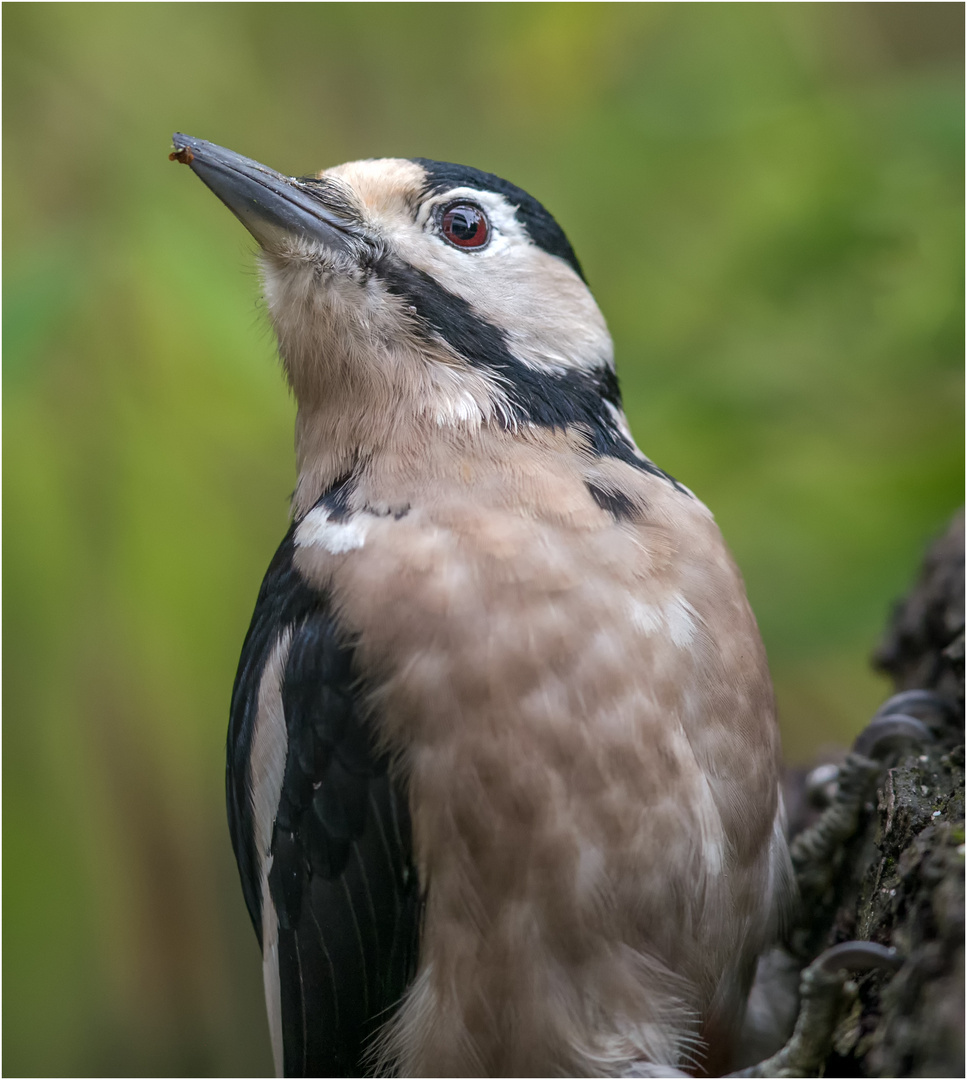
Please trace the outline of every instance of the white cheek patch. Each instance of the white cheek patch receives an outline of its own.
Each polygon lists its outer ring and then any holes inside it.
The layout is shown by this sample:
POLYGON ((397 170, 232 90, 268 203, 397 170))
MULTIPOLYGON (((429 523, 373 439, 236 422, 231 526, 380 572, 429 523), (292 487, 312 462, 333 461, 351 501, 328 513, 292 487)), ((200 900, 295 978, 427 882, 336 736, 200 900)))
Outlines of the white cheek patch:
POLYGON ((414 228, 398 223, 389 238, 406 256, 407 260, 450 292, 467 302, 478 317, 502 331, 516 360, 545 374, 563 375, 574 370, 592 370, 613 365, 613 346, 604 320, 589 290, 572 268, 561 259, 544 251, 530 236, 512 201, 496 193, 459 186, 424 204, 414 228), (492 229, 489 242, 479 250, 460 250, 447 243, 431 224, 433 213, 445 204, 463 199, 479 204, 489 217, 492 229))
POLYGON ((632 599, 629 602, 629 613, 633 624, 638 631, 648 636, 655 635, 666 635, 673 644, 680 648, 688 648, 694 640, 702 621, 694 607, 679 594, 657 604, 652 604, 632 599))
POLYGON ((342 554, 360 548, 364 545, 372 518, 368 515, 357 514, 344 521, 331 521, 329 508, 316 507, 307 514, 296 530, 295 541, 296 547, 320 547, 332 554, 342 554))

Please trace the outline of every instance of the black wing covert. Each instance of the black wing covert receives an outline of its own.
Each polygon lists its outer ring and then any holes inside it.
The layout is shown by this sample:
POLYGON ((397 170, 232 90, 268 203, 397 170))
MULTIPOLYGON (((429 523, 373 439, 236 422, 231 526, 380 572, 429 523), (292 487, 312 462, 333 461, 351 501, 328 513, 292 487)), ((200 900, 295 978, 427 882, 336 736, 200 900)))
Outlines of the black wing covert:
POLYGON ((419 889, 411 852, 410 825, 406 799, 390 776, 386 755, 377 753, 361 710, 359 681, 353 669, 353 648, 339 632, 328 598, 308 585, 293 565, 294 525, 275 555, 264 580, 243 649, 233 692, 228 744, 227 793, 229 824, 249 914, 262 945, 262 893, 253 822, 250 758, 262 673, 282 631, 290 627, 291 638, 283 670, 281 693, 287 736, 285 771, 270 850, 269 891, 276 913, 285 1076, 355 1076, 364 1072, 363 1058, 373 1035, 388 1018, 415 972, 420 909, 419 889))

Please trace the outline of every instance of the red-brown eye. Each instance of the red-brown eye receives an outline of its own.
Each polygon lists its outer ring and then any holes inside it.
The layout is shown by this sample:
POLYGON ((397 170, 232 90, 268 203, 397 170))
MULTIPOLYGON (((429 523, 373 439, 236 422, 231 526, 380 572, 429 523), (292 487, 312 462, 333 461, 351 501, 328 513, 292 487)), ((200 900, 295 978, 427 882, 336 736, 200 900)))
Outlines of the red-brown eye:
POLYGON ((471 203, 455 203, 447 208, 442 218, 441 228, 444 238, 453 245, 465 249, 480 248, 488 242, 490 231, 489 223, 481 208, 471 203))

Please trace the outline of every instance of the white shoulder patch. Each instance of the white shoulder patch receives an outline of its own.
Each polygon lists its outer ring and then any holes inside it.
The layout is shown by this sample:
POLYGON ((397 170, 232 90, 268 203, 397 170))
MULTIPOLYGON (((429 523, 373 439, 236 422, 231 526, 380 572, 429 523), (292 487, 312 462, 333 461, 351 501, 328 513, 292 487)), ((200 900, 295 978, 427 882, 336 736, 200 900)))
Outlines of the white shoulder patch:
POLYGON ((295 543, 297 547, 319 546, 332 554, 341 554, 360 548, 364 545, 371 517, 364 514, 356 514, 342 521, 330 521, 330 511, 324 507, 316 507, 307 514, 297 528, 295 535, 295 543))

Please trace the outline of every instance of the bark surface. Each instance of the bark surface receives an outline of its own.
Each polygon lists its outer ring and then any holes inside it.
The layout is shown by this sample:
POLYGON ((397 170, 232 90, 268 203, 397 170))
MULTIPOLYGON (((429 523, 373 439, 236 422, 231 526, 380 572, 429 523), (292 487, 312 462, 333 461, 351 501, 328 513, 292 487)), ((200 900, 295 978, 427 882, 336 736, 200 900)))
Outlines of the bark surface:
POLYGON ((928 553, 918 580, 908 597, 898 605, 873 662, 894 679, 896 690, 925 689, 937 691, 952 706, 949 717, 929 723, 935 742, 906 750, 890 759, 864 810, 857 833, 838 855, 830 883, 803 899, 803 922, 792 938, 797 959, 804 964, 828 946, 850 939, 866 939, 897 947, 906 962, 893 978, 877 973, 858 979, 837 1032, 824 1074, 837 1077, 960 1077, 964 1075, 964 522, 962 511, 928 553))

